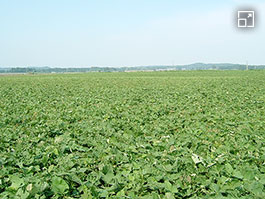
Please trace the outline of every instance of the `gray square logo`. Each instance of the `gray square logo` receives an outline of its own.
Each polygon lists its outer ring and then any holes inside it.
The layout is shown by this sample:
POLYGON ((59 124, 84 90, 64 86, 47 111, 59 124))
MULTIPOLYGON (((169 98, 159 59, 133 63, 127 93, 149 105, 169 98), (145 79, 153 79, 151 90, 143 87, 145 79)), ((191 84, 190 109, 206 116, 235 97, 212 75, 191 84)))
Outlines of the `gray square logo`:
POLYGON ((241 28, 253 28, 255 24, 255 15, 254 11, 238 11, 238 27, 241 28))

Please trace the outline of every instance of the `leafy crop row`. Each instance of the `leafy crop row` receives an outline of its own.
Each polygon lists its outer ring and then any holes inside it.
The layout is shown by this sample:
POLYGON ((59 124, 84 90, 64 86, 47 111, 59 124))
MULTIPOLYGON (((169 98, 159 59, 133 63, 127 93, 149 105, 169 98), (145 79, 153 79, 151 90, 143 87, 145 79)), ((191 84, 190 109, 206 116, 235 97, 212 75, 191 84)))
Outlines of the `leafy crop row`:
POLYGON ((89 73, 85 74, 0 76, 0 198, 17 198, 21 199, 36 198, 147 198, 153 199, 164 198, 168 199, 179 198, 265 198, 265 93, 265 71, 192 71, 186 72, 89 73))

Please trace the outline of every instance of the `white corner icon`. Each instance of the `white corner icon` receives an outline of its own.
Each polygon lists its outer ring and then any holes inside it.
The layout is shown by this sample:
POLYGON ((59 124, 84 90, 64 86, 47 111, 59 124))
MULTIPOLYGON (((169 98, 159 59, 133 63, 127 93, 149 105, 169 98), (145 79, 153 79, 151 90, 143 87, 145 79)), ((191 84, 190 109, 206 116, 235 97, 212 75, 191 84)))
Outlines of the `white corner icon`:
POLYGON ((241 28, 253 28, 255 25, 255 15, 254 11, 238 11, 238 27, 241 28))

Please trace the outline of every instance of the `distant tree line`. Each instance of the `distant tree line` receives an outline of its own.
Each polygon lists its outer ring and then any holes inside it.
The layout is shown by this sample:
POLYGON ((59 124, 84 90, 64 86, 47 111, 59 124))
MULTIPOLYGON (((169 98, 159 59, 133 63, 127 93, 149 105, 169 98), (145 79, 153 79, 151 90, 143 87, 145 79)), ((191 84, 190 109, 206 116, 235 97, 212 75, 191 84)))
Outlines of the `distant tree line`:
MULTIPOLYGON (((156 66, 148 66, 126 67, 96 67, 78 68, 74 68, 42 67, 14 67, 8 68, 4 67, 0 68, 0 73, 66 73, 71 72, 69 73, 80 72, 115 72, 138 71, 152 71, 175 70, 245 70, 247 69, 246 65, 224 63, 218 64, 212 64, 197 63, 188 65, 156 66)), ((261 69, 265 69, 265 65, 249 65, 248 68, 250 70, 261 69)))

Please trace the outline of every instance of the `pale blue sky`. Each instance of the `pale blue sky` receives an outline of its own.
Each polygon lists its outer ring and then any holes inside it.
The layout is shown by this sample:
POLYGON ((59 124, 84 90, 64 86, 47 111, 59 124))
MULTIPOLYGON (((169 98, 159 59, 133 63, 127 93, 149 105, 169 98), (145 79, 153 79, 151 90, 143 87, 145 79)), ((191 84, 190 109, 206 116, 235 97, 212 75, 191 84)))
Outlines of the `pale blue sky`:
POLYGON ((92 0, 0 0, 0 66, 50 66, 73 67, 96 66, 118 66, 156 65, 187 64, 197 62, 216 63, 220 62, 243 63, 248 60, 250 64, 265 64, 265 21, 265 0, 224 0, 220 1, 204 0, 92 0), (239 6, 252 6, 257 12, 257 27, 251 31, 238 31, 235 25, 236 20, 234 17, 239 6))

